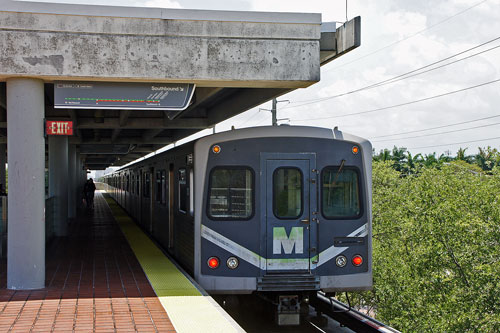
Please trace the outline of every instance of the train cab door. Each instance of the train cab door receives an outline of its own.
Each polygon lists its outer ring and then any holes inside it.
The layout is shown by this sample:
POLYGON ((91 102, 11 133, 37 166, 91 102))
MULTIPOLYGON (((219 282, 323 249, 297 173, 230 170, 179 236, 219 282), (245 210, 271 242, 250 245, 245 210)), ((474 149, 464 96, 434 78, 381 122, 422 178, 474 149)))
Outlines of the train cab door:
POLYGON ((266 253, 266 273, 292 273, 303 274, 310 273, 312 268, 311 263, 316 255, 316 224, 310 221, 316 221, 315 216, 317 209, 317 173, 315 169, 315 154, 311 153, 292 154, 278 153, 262 153, 261 166, 263 170, 265 185, 265 194, 261 203, 265 207, 266 253))

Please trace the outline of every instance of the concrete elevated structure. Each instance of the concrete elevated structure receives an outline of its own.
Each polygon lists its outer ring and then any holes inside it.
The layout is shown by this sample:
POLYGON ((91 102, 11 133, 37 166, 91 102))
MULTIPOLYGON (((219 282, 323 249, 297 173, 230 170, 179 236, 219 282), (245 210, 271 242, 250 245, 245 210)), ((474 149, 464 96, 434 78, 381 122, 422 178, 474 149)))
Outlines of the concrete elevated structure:
POLYGON ((49 192, 55 199, 57 210, 56 236, 66 235, 68 218, 75 218, 77 199, 74 192, 80 192, 88 169, 103 169, 111 165, 119 166, 143 156, 167 144, 174 142, 294 89, 307 87, 320 80, 320 66, 358 46, 360 42, 360 21, 358 17, 337 29, 321 23, 321 14, 244 12, 119 7, 23 2, 0 0, 0 155, 5 155, 6 142, 9 168, 9 212, 8 287, 15 289, 41 288, 45 285, 44 276, 44 166, 49 166, 49 192), (94 109, 54 109, 54 81, 177 83, 197 84, 191 104, 174 118, 169 117, 168 111, 146 110, 94 109), (75 135, 66 140, 46 140, 43 132, 44 120, 73 120, 75 135))

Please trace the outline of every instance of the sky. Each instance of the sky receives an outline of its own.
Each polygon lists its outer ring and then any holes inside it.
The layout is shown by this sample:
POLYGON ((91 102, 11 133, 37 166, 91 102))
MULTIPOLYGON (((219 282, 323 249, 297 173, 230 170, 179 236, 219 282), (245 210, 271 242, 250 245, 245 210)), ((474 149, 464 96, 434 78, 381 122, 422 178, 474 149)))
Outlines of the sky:
MULTIPOLYGON (((419 0, 347 0, 347 12, 345 0, 209 0, 122 0, 118 1, 74 0, 54 1, 55 2, 198 9, 321 13, 323 22, 334 21, 341 22, 359 15, 362 19, 361 46, 321 68, 321 81, 307 88, 299 89, 279 98, 284 102, 278 103, 278 118, 281 123, 327 127, 331 128, 338 126, 340 130, 370 139, 376 151, 396 146, 408 148, 412 153, 456 155, 458 148, 467 148, 466 154, 475 154, 478 147, 500 147, 500 81, 500 56, 500 0, 419 0), (449 57, 449 59, 434 66, 455 62, 441 68, 383 85, 357 92, 351 92, 418 69, 449 57), (455 55, 472 48, 473 50, 455 55)), ((271 124, 271 112, 259 110, 272 108, 269 102, 216 125, 216 132, 230 129, 271 124)), ((202 135, 210 134, 213 130, 205 130, 202 135)))

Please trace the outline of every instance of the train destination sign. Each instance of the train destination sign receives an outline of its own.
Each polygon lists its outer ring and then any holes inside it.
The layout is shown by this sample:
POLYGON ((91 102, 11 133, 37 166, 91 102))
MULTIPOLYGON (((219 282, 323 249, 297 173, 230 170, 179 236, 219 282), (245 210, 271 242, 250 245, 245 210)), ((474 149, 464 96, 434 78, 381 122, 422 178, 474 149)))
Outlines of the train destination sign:
POLYGON ((73 135, 73 122, 71 121, 46 121, 46 134, 49 135, 58 135, 69 136, 73 135))
POLYGON ((61 108, 84 109, 108 109, 153 110, 182 111, 188 107, 194 93, 195 85, 184 83, 177 84, 169 83, 135 83, 113 82, 79 82, 62 81, 54 83, 54 108, 61 108))

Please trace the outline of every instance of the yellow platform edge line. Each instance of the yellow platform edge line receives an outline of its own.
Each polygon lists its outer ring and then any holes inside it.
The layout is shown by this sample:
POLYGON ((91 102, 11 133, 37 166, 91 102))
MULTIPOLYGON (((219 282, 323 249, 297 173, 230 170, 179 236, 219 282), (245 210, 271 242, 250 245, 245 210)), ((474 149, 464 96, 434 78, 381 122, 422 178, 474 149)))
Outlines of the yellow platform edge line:
POLYGON ((111 209, 113 215, 139 262, 158 297, 169 296, 190 296, 194 295, 201 296, 201 294, 191 282, 177 268, 149 238, 133 221, 126 213, 112 198, 105 196, 105 199, 111 209))
POLYGON ((134 222, 122 208, 108 195, 103 196, 112 212, 114 218, 120 227, 155 292, 177 332, 185 333, 196 332, 212 333, 231 332, 246 332, 209 296, 203 296, 193 285, 134 222))

